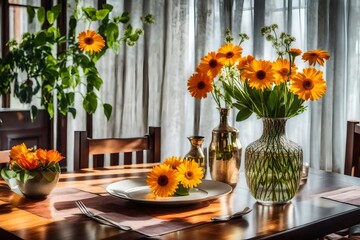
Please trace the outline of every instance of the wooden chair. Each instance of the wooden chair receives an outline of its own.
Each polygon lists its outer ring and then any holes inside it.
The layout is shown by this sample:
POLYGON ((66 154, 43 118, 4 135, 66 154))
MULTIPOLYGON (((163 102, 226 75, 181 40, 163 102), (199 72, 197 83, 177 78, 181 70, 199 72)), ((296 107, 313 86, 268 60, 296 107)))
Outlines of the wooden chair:
POLYGON ((124 153, 124 164, 132 164, 132 155, 134 151, 136 154, 136 163, 144 163, 144 152, 147 151, 147 163, 160 162, 161 138, 161 127, 149 127, 149 134, 144 136, 129 138, 116 138, 96 139, 88 138, 86 131, 75 131, 74 146, 74 171, 89 167, 89 155, 93 155, 93 168, 104 167, 104 154, 110 154, 110 165, 119 165, 119 153, 124 153))
MULTIPOLYGON (((10 159, 9 156, 10 150, 0 150, 0 172, 2 168, 6 168, 10 159)), ((0 179, 2 179, 1 175, 0 174, 0 179)))
POLYGON ((345 168, 344 173, 347 175, 353 176, 360 177, 360 171, 359 167, 360 157, 360 126, 359 121, 348 121, 347 124, 346 150, 345 161, 345 168))
MULTIPOLYGON (((360 157, 360 126, 359 121, 347 121, 347 129, 346 144, 345 167, 344 174, 347 175, 351 176, 360 177, 360 171, 359 167, 360 157)), ((360 238, 360 224, 356 224, 358 225, 353 226, 348 230, 348 234, 350 238, 350 239, 355 238, 360 238)))

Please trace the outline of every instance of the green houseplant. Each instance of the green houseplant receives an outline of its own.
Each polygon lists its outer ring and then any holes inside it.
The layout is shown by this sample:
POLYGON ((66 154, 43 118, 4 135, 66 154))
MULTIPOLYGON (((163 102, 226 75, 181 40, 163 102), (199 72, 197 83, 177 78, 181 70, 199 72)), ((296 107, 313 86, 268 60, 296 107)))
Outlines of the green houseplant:
MULTIPOLYGON (((59 28, 55 26, 55 22, 62 10, 59 4, 47 11, 42 7, 36 11, 31 6, 27 9, 30 23, 36 18, 43 28, 35 33, 24 33, 20 42, 14 40, 8 41, 9 53, 0 60, 0 94, 8 94, 13 84, 12 93, 23 103, 31 104, 31 116, 34 120, 38 108, 32 104, 35 97, 40 97, 40 105, 46 109, 52 119, 54 115, 54 108, 57 108, 60 114, 65 115, 70 112, 75 118, 76 112, 74 105, 76 89, 81 84, 86 85, 86 93, 81 95, 85 111, 90 114, 95 112, 99 104, 103 106, 105 116, 109 119, 112 111, 112 106, 107 103, 103 103, 97 94, 103 83, 95 63, 110 49, 118 54, 122 41, 132 47, 143 33, 141 28, 133 28, 130 23, 130 13, 126 12, 119 16, 110 17, 113 7, 109 4, 104 4, 100 10, 92 7, 80 7, 76 2, 75 6, 68 6, 73 11, 69 21, 67 35, 62 35, 59 28), (84 22, 89 27, 77 36, 76 31, 78 22, 84 22), (90 30, 92 22, 97 22, 97 31, 90 30), (65 44, 65 50, 57 53, 57 47, 65 44), (124 32, 120 31, 120 24, 124 24, 124 32), (57 97, 57 106, 54 106, 54 97, 57 97), (81 46, 80 40, 84 41, 85 46, 81 46), (104 40, 98 46, 100 37, 104 40)), ((154 23, 153 15, 149 14, 141 18, 144 23, 154 23)))

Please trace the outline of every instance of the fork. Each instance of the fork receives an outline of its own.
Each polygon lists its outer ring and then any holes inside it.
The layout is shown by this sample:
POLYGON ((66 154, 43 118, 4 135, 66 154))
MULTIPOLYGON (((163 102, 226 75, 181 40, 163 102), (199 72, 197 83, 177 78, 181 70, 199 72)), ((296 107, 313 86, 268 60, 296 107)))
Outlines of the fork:
POLYGON ((109 219, 100 215, 95 214, 88 209, 84 204, 82 201, 76 201, 75 203, 82 213, 88 217, 98 221, 99 222, 105 224, 111 224, 111 225, 119 228, 126 231, 132 230, 133 229, 129 226, 123 225, 109 219))
POLYGON ((216 222, 217 220, 217 222, 226 221, 230 220, 234 218, 241 217, 252 211, 253 210, 248 207, 245 207, 244 209, 233 214, 224 216, 213 217, 211 220, 216 222))

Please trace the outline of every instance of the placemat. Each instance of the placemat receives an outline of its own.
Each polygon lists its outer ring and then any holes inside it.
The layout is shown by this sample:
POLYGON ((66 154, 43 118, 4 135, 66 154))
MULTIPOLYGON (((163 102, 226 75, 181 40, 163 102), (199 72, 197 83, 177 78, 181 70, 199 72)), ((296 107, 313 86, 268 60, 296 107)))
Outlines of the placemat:
POLYGON ((193 205, 170 207, 137 204, 130 201, 108 195, 101 196, 76 189, 67 187, 59 188, 57 186, 47 199, 41 200, 36 200, 28 199, 14 193, 11 198, 5 198, 5 194, 0 194, 0 199, 13 205, 19 208, 45 218, 65 218, 77 216, 86 218, 76 206, 75 201, 80 200, 91 210, 95 213, 100 214, 122 224, 130 226, 133 230, 150 237, 152 237, 200 225, 211 221, 212 216, 226 215, 242 209, 232 209, 230 202, 231 194, 210 202, 206 201, 193 205))
POLYGON ((336 190, 323 193, 320 194, 321 197, 336 201, 354 205, 359 206, 360 206, 360 187, 356 186, 350 186, 352 187, 347 187, 336 190))
POLYGON ((99 197, 86 199, 82 201, 90 210, 106 217, 121 224, 129 226, 134 230, 147 236, 152 237, 200 225, 211 221, 211 217, 220 215, 220 207, 221 201, 205 202, 193 205, 172 207, 163 207, 137 204, 129 201, 111 196, 101 196, 99 197))

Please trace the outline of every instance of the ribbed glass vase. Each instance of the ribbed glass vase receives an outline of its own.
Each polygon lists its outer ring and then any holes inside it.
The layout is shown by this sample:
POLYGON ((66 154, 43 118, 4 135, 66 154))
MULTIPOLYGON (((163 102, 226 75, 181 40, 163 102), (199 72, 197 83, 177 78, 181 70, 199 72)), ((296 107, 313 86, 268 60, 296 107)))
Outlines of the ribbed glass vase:
POLYGON ((245 173, 247 184, 253 197, 260 203, 265 204, 283 204, 289 202, 295 195, 299 187, 302 170, 303 158, 303 153, 301 147, 287 138, 285 133, 285 129, 287 118, 263 118, 263 133, 261 137, 246 148, 245 153, 245 173))
POLYGON ((209 148, 209 163, 211 178, 214 180, 223 182, 228 184, 235 188, 238 182, 241 157, 241 153, 242 147, 239 138, 239 131, 228 123, 228 116, 230 109, 224 108, 219 108, 220 118, 220 122, 218 126, 213 129, 211 142, 209 148))

